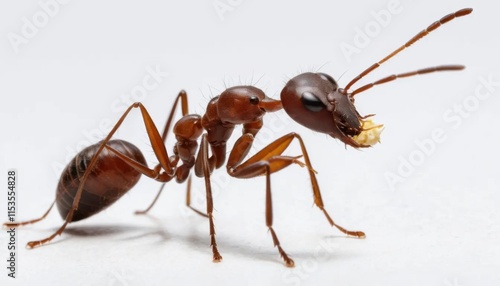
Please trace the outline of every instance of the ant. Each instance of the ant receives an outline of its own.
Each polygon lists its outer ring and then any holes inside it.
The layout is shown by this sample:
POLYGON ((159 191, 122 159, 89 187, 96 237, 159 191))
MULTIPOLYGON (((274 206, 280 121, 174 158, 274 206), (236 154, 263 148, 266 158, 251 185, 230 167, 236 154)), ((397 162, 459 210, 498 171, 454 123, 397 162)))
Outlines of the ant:
POLYGON ((65 220, 62 226, 52 235, 42 240, 28 242, 27 247, 33 248, 49 242, 62 233, 68 224, 91 216, 107 208, 133 187, 142 174, 164 184, 147 210, 135 212, 144 215, 156 202, 165 184, 175 178, 178 183, 187 182, 186 205, 209 220, 209 231, 214 263, 222 260, 216 241, 213 214, 213 202, 210 177, 213 170, 219 168, 226 162, 226 170, 230 176, 238 178, 266 177, 266 224, 271 234, 274 245, 288 267, 294 267, 294 262, 283 249, 273 226, 273 215, 271 185, 271 175, 293 164, 306 167, 310 178, 315 204, 324 214, 329 223, 348 236, 365 238, 363 231, 350 231, 335 223, 325 210, 318 183, 303 140, 298 133, 289 133, 275 140, 245 161, 254 140, 264 123, 263 118, 266 113, 283 110, 297 122, 312 130, 327 134, 354 148, 365 148, 377 143, 383 125, 375 125, 369 118, 374 115, 360 116, 354 105, 355 95, 381 84, 400 78, 435 72, 462 70, 463 65, 442 65, 389 76, 349 92, 350 88, 358 81, 400 52, 442 25, 456 18, 470 14, 472 9, 466 8, 447 15, 432 24, 380 61, 372 65, 348 83, 345 88, 340 88, 332 77, 323 73, 303 73, 289 80, 281 93, 281 101, 268 98, 263 91, 253 86, 239 86, 231 87, 209 101, 204 115, 188 114, 187 92, 181 91, 175 100, 161 135, 145 107, 139 102, 133 103, 124 113, 106 137, 101 141, 82 150, 65 168, 58 184, 55 201, 41 218, 24 222, 4 223, 5 227, 16 227, 37 222, 45 218, 56 203, 60 214, 65 220), (151 145, 159 164, 152 168, 148 167, 140 150, 132 144, 122 140, 110 140, 132 109, 140 110, 151 145), (206 214, 190 206, 191 170, 194 166, 194 175, 204 178, 206 190, 206 214), (173 149, 173 155, 169 156, 164 143, 170 130, 176 108, 180 104, 183 116, 172 127, 177 141, 173 149), (237 139, 226 160, 226 144, 236 125, 242 125, 242 135, 237 139), (287 156, 281 155, 294 140, 299 141, 301 156, 287 156))

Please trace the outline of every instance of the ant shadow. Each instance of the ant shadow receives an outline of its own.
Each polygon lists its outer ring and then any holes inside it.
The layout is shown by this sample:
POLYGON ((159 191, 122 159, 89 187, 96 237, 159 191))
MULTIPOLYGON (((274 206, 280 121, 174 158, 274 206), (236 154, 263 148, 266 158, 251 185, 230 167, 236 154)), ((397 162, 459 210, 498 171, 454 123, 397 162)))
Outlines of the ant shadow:
POLYGON ((134 230, 137 228, 123 225, 116 225, 112 226, 106 225, 84 225, 82 226, 69 226, 65 229, 64 233, 74 236, 88 237, 109 236, 125 233, 132 230, 134 230))
MULTIPOLYGON (((89 238, 98 237, 104 237, 113 240, 121 240, 140 239, 149 236, 159 236, 163 242, 170 239, 170 235, 166 232, 164 228, 152 226, 154 227, 120 224, 96 224, 74 225, 73 223, 64 228, 63 235, 44 246, 45 247, 63 242, 67 240, 71 240, 71 237, 89 238), (128 236, 131 233, 139 233, 133 237, 128 236)), ((56 232, 60 227, 50 228, 50 232, 56 232)), ((157 220, 159 225, 159 220, 153 217, 150 219, 157 220)), ((39 231, 38 229, 33 231, 39 231)), ((42 231, 46 232, 47 230, 42 231)))
MULTIPOLYGON (((205 222, 206 218, 201 217, 194 219, 196 216, 191 217, 192 223, 186 225, 192 229, 191 231, 170 235, 164 229, 164 221, 150 214, 141 215, 147 218, 157 225, 158 229, 131 237, 123 238, 123 240, 138 239, 149 236, 160 235, 162 239, 157 242, 174 241, 181 241, 194 251, 207 255, 212 255, 209 245, 210 241, 208 230, 200 235, 199 230, 194 229, 198 226, 197 222, 205 222)), ((277 248, 273 246, 272 238, 269 232, 263 231, 262 236, 268 236, 269 243, 264 245, 250 245, 229 237, 217 237, 217 242, 222 255, 226 253, 233 255, 243 255, 253 260, 273 262, 279 265, 284 264, 279 255, 277 248)), ((326 251, 328 254, 321 253, 321 260, 326 262, 338 259, 344 259, 340 257, 355 255, 344 251, 340 251, 340 246, 336 244, 328 249, 323 246, 322 250, 326 251)), ((317 247, 312 247, 296 251, 291 248, 289 254, 291 258, 306 259, 315 259, 318 255, 317 247)), ((345 239, 358 239, 356 238, 339 235, 328 235, 321 238, 321 241, 326 242, 338 241, 340 242, 345 239)))
MULTIPOLYGON (((200 225, 196 222, 207 220, 204 218, 189 218, 194 222, 187 225, 191 230, 173 235, 166 230, 164 225, 165 221, 151 214, 144 214, 139 217, 145 217, 153 223, 153 226, 133 226, 125 224, 101 225, 97 224, 75 225, 69 225, 63 232, 69 236, 63 236, 56 240, 51 242, 50 245, 58 244, 67 240, 71 240, 71 236, 78 237, 105 237, 114 240, 121 241, 140 240, 149 237, 158 237, 158 240, 148 243, 161 244, 170 241, 177 241, 185 243, 190 249, 204 255, 212 255, 211 250, 209 246, 210 240, 207 228, 206 235, 200 235, 200 231, 195 229, 200 225)), ((224 257, 225 253, 235 256, 245 256, 252 260, 273 262, 279 265, 283 264, 277 249, 273 244, 269 232, 264 231, 261 235, 269 237, 269 243, 264 245, 249 245, 230 237, 217 237, 218 247, 224 257)), ((310 259, 314 259, 320 254, 321 260, 326 262, 340 259, 344 256, 351 256, 355 254, 342 251, 338 245, 334 245, 327 250, 323 249, 318 250, 319 245, 305 248, 297 251, 292 249, 287 252, 291 258, 296 258, 300 264, 300 260, 310 259), (324 250, 328 253, 320 252, 324 250)), ((345 239, 351 239, 352 238, 340 235, 328 235, 322 237, 321 241, 340 242, 345 239)), ((52 230, 56 231, 57 227, 52 230)), ((286 248, 286 241, 284 247, 286 248)))

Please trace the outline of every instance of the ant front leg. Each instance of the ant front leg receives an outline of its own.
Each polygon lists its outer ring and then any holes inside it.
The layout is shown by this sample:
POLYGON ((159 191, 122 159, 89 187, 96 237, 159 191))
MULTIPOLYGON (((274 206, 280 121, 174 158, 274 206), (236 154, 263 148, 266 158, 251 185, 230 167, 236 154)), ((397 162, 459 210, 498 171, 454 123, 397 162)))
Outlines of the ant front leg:
POLYGON ((249 151, 254 140, 254 135, 250 133, 246 133, 239 138, 229 156, 227 167, 229 175, 239 178, 252 178, 262 175, 266 175, 266 223, 271 233, 274 243, 285 262, 286 266, 290 267, 294 267, 294 262, 286 253, 282 248, 275 232, 272 226, 273 221, 272 200, 271 192, 270 175, 294 163, 307 168, 309 173, 312 186, 315 203, 325 215, 330 224, 346 234, 360 238, 364 238, 365 234, 360 231, 349 231, 335 223, 331 218, 325 209, 313 167, 310 162, 305 146, 301 137, 295 133, 288 134, 276 140, 251 157, 245 162, 241 163, 249 151), (298 160, 301 156, 296 157, 284 156, 281 155, 289 146, 293 139, 298 139, 305 163, 298 160))

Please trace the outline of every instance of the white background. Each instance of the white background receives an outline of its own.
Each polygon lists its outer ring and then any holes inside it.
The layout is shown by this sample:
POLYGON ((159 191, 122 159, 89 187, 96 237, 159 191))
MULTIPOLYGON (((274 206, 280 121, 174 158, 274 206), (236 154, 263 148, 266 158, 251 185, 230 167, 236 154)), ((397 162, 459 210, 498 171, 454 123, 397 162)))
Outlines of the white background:
MULTIPOLYGON (((285 268, 264 223, 264 179, 239 180, 227 177, 223 168, 214 174, 215 220, 218 244, 225 261, 217 265, 211 262, 207 221, 184 208, 184 186, 171 182, 149 217, 133 216, 133 211, 148 206, 160 184, 145 178, 115 205, 96 216, 71 226, 51 244, 31 251, 23 247, 29 241, 43 238, 54 232, 62 222, 56 211, 40 224, 18 229, 17 279, 7 278, 7 237, 4 230, 0 237, 1 285, 167 285, 203 283, 209 285, 495 285, 500 280, 500 232, 498 154, 499 86, 493 87, 489 98, 477 99, 476 91, 485 92, 481 79, 500 80, 498 53, 498 5, 490 1, 399 1, 399 8, 387 23, 381 23, 355 55, 347 56, 340 47, 354 44, 355 36, 376 22, 372 12, 386 10, 390 1, 211 1, 99 1, 72 1, 59 7, 43 24, 43 10, 38 1, 0 2, 0 147, 0 180, 6 184, 7 169, 16 168, 19 174, 17 218, 23 220, 40 216, 52 202, 61 166, 88 141, 86 133, 97 132, 100 124, 117 121, 132 91, 140 89, 149 67, 169 74, 141 99, 159 127, 163 125, 175 95, 183 88, 189 93, 190 111, 202 114, 207 101, 230 85, 254 84, 276 99, 288 79, 304 71, 321 71, 333 75, 343 85, 368 66, 377 61, 441 16, 470 5, 475 9, 472 15, 453 21, 406 50, 356 85, 367 83, 393 73, 442 64, 465 64, 465 71, 429 75, 400 80, 357 95, 357 107, 361 114, 376 113, 375 121, 386 125, 380 146, 358 152, 323 134, 316 134, 296 124, 282 111, 265 116, 266 127, 255 144, 259 148, 291 130, 302 134, 316 170, 326 207, 337 223, 353 230, 363 230, 368 236, 363 240, 351 239, 332 229, 313 203, 307 172, 295 165, 272 176, 275 228, 284 248, 296 261, 295 269, 285 268), (23 37, 24 17, 32 23, 35 15, 40 26, 19 45, 11 43, 13 33, 23 37), (437 129, 446 137, 424 156, 417 143, 428 142, 437 129), (220 14, 213 4, 229 3, 232 9, 220 14), (466 104, 468 109, 462 115, 453 110, 466 104), (386 180, 391 174, 401 179, 396 183, 386 180), (412 166, 401 169, 405 160, 412 166)), ((133 142, 143 150, 151 166, 156 163, 139 116, 135 111, 116 136, 133 142)), ((204 181, 195 178, 193 199, 195 207, 204 210, 204 181)), ((0 218, 6 220, 7 186, 0 197, 0 218)), ((285 154, 300 155, 296 142, 285 154)))

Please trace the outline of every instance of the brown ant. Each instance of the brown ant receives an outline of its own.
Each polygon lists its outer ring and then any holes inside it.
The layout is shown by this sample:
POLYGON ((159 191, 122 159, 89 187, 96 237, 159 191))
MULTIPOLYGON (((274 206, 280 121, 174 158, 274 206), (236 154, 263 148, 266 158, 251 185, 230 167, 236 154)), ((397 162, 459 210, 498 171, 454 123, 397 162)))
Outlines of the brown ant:
MULTIPOLYGON (((264 175, 266 179, 266 222, 274 243, 287 266, 294 267, 294 262, 283 249, 273 228, 273 216, 270 175, 294 163, 307 168, 311 182, 315 204, 324 214, 330 224, 349 236, 364 238, 365 234, 360 231, 349 231, 335 223, 324 208, 318 183, 304 143, 300 135, 293 133, 287 134, 272 142, 254 155, 244 161, 257 134, 263 125, 263 118, 266 113, 284 109, 294 120, 312 130, 327 134, 355 148, 369 147, 378 141, 381 126, 373 125, 367 118, 373 115, 361 116, 354 107, 354 96, 374 86, 400 78, 434 72, 460 70, 465 66, 449 65, 427 68, 405 73, 392 75, 350 91, 352 85, 388 60, 432 31, 455 18, 470 14, 473 9, 467 8, 448 15, 433 23, 406 43, 350 81, 345 88, 339 88, 337 83, 331 76, 321 73, 303 73, 289 80, 281 93, 281 101, 269 98, 258 88, 251 86, 236 86, 227 89, 209 102, 204 115, 188 114, 187 94, 183 91, 178 94, 162 133, 158 130, 145 107, 140 103, 134 103, 127 109, 103 141, 86 148, 76 155, 63 171, 57 189, 55 201, 41 218, 19 223, 4 223, 9 228, 37 222, 45 218, 55 204, 65 222, 53 235, 41 240, 28 242, 27 247, 32 248, 48 242, 63 232, 68 223, 87 218, 110 206, 136 184, 142 174, 164 184, 175 178, 178 183, 188 180, 186 204, 193 210, 209 219, 209 229, 214 263, 222 260, 217 247, 213 217, 213 202, 210 178, 211 172, 225 163, 229 175, 238 178, 251 178, 264 175), (110 139, 133 108, 139 108, 155 155, 160 164, 149 169, 140 150, 126 141, 110 139), (190 207, 190 172, 193 167, 195 174, 205 180, 207 203, 206 214, 190 207), (173 129, 177 142, 173 149, 173 155, 169 157, 165 143, 179 99, 183 117, 174 124, 173 129), (226 144, 236 125, 243 125, 243 133, 237 140, 226 159, 226 144), (281 155, 295 138, 300 144, 301 155, 294 157, 281 155), (200 147, 197 141, 201 138, 200 147)), ((143 214, 150 210, 161 193, 161 188, 152 204, 144 211, 136 212, 143 214)))

